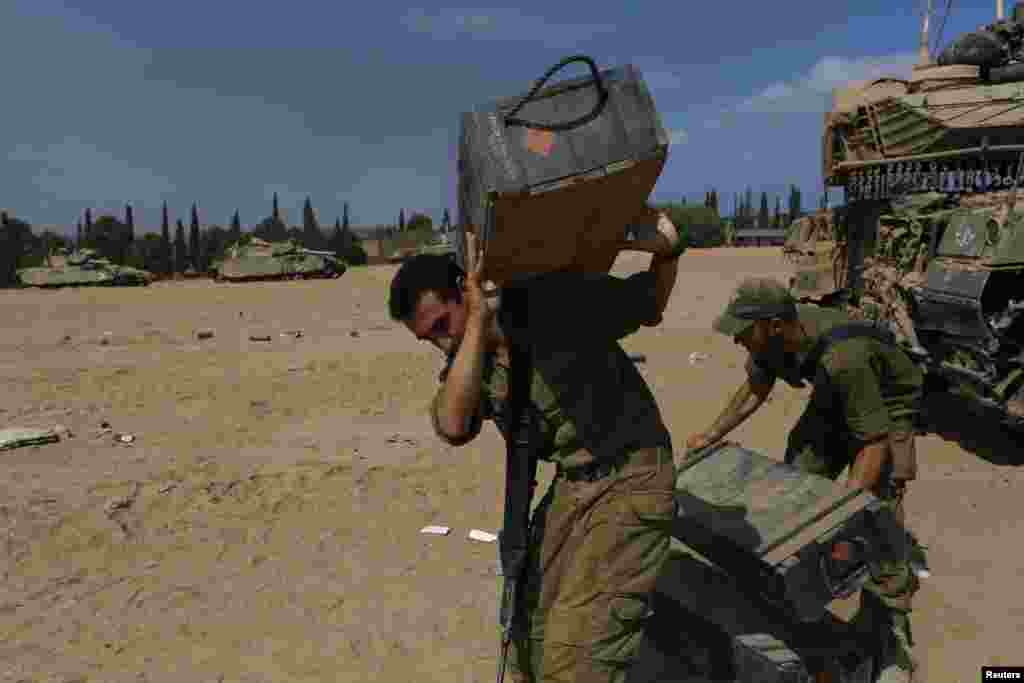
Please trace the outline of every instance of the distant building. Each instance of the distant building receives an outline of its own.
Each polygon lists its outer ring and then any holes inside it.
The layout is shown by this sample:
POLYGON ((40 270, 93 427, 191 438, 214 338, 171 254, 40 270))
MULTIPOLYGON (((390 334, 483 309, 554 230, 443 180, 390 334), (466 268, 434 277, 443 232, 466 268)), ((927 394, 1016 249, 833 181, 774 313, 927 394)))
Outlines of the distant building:
POLYGON ((784 229, 772 228, 755 228, 753 229, 740 229, 735 231, 734 245, 738 247, 745 246, 782 246, 785 242, 786 232, 784 229))

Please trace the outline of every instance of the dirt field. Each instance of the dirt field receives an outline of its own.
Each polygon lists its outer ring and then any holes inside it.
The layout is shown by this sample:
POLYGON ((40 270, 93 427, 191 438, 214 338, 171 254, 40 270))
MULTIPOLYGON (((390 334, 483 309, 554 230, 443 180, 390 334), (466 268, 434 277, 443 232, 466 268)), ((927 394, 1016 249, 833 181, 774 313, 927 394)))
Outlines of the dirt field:
MULTIPOLYGON (((74 435, 60 443, 0 453, 0 681, 300 683, 352 681, 482 682, 494 680, 498 642, 496 545, 467 539, 470 528, 496 532, 502 513, 504 443, 492 425, 468 447, 449 449, 432 435, 425 410, 442 364, 438 353, 386 319, 386 289, 394 266, 352 269, 339 280, 250 284, 163 283, 144 288, 0 292, 0 426, 67 426, 74 435), (419 534, 428 523, 451 526, 448 537, 419 534), (137 437, 130 446, 115 442, 115 433, 137 437), (196 330, 213 329, 214 338, 197 341, 196 330), (249 341, 250 335, 270 335, 270 342, 249 341)), ((996 428, 969 420, 959 406, 935 406, 944 435, 921 438, 921 474, 908 496, 910 522, 929 549, 933 576, 919 594, 913 628, 924 681, 976 681, 982 664, 1024 664, 1019 644, 1024 622, 1022 551, 1014 544, 1023 481, 1015 443, 996 428)), ((712 420, 744 376, 741 348, 711 332, 710 322, 742 276, 780 274, 777 248, 689 251, 664 324, 624 340, 627 350, 647 354, 643 368, 677 444, 712 420), (708 356, 691 364, 691 352, 708 356)), ((781 458, 787 428, 798 418, 805 393, 780 384, 769 403, 734 435, 747 447, 781 458)), ((618 274, 646 267, 646 255, 620 257, 618 274)))

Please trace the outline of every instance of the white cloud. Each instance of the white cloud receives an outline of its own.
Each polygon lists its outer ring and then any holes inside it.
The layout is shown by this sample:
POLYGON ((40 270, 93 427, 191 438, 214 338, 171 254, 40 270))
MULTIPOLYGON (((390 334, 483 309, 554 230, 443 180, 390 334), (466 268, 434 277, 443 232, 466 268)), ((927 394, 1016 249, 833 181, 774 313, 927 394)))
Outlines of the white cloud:
POLYGON ((917 63, 917 56, 913 54, 897 54, 849 59, 844 57, 832 56, 823 57, 807 72, 787 81, 779 81, 771 84, 755 94, 743 100, 734 110, 738 113, 823 113, 829 105, 832 90, 853 81, 871 80, 884 77, 908 78, 913 64, 917 63))
POLYGON ((402 24, 410 31, 427 34, 438 40, 449 40, 467 37, 484 40, 511 41, 517 40, 538 41, 557 46, 565 46, 589 39, 597 35, 616 31, 615 25, 593 24, 555 24, 542 17, 522 14, 517 9, 507 8, 469 9, 450 8, 437 10, 433 15, 421 8, 409 10, 401 19, 402 24))

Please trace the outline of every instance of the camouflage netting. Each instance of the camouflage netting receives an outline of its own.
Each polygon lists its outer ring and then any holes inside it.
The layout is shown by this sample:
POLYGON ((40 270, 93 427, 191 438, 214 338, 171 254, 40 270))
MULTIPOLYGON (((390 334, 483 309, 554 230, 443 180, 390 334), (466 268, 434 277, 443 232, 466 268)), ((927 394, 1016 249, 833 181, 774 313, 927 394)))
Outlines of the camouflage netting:
POLYGON ((911 196, 893 202, 889 213, 880 217, 874 254, 865 258, 863 276, 864 289, 859 307, 852 312, 859 317, 887 324, 901 342, 914 347, 921 347, 912 322, 913 290, 924 285, 928 261, 929 242, 932 226, 936 227, 950 212, 945 208, 946 196, 940 193, 927 193, 911 196))
POLYGON ((791 264, 793 272, 790 282, 794 296, 812 298, 824 296, 841 289, 845 282, 847 255, 845 238, 839 233, 840 227, 831 210, 822 210, 801 218, 792 223, 783 249, 784 258, 791 264))

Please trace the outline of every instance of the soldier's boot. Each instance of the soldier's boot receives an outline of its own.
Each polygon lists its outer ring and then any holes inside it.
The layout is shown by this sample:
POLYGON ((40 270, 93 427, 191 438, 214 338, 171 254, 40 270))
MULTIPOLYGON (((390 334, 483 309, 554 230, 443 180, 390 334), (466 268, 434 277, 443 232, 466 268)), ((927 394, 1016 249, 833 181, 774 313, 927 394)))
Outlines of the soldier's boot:
POLYGON ((881 630, 883 638, 881 658, 878 669, 879 670, 878 683, 913 683, 916 666, 911 649, 912 645, 911 639, 909 614, 893 610, 889 622, 888 627, 881 630))

